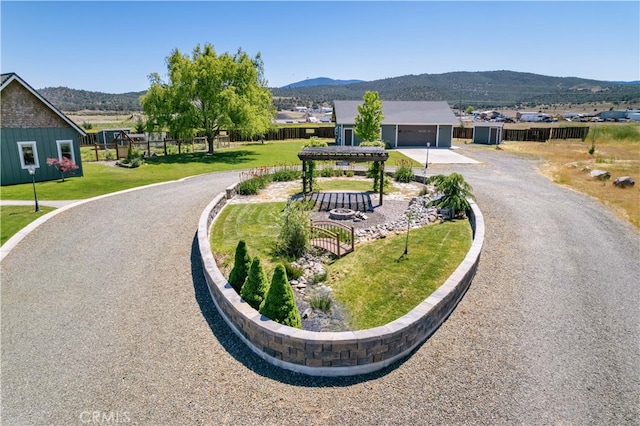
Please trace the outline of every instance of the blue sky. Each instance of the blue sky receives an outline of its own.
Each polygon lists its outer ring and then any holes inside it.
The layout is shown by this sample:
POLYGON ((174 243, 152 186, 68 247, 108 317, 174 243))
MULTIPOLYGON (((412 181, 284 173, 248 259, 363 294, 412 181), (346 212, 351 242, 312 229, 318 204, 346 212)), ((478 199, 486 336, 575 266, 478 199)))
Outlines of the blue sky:
POLYGON ((163 1, 69 2, 13 2, 4 0, 0 3, 1 23, 1 71, 17 73, 36 89, 59 86, 111 93, 146 90, 149 85, 147 76, 153 71, 166 76, 165 59, 174 48, 189 54, 197 44, 212 43, 217 52, 235 52, 240 48, 252 56, 261 52, 269 87, 279 87, 308 78, 322 77, 370 80, 413 74, 467 71, 510 70, 554 76, 572 76, 602 80, 640 80, 640 2, 485 1, 344 2, 340 1, 180 2, 163 1))

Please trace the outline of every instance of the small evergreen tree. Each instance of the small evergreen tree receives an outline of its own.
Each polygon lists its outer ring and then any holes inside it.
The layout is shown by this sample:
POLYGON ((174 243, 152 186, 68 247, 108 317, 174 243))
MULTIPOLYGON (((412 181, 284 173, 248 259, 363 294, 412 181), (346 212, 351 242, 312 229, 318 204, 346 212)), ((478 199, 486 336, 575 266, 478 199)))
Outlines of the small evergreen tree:
POLYGON ((257 310, 259 310, 261 304, 265 297, 269 287, 269 283, 268 278, 263 268, 259 258, 255 257, 253 260, 249 269, 247 278, 241 290, 240 295, 250 306, 257 310))
POLYGON ((229 282, 239 295, 247 277, 248 271, 251 263, 251 259, 248 253, 245 241, 240 239, 236 248, 234 266, 229 275, 229 282))
POLYGON ((428 180, 429 183, 434 185, 438 192, 442 193, 442 197, 429 203, 438 207, 446 207, 451 208, 454 216, 463 216, 471 208, 467 198, 475 199, 472 193, 472 186, 465 180, 463 176, 457 173, 452 173, 448 176, 442 174, 431 176, 428 180))
POLYGON ((269 289, 265 298, 260 307, 259 312, 270 319, 281 324, 301 329, 302 325, 300 314, 296 305, 293 290, 288 282, 285 268, 282 264, 278 264, 275 269, 269 289))

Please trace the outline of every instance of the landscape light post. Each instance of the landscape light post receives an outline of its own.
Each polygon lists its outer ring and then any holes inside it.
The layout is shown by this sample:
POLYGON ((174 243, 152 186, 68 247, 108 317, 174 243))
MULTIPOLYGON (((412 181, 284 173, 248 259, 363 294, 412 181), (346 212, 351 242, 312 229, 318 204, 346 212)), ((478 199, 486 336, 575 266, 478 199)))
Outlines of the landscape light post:
POLYGON ((425 167, 424 183, 426 186, 427 172, 429 161, 429 154, 430 142, 427 142, 427 151, 425 167))
POLYGON ((39 205, 37 197, 35 182, 35 173, 36 169, 33 165, 27 168, 29 173, 32 177, 32 182, 34 194, 35 206, 35 212, 40 212, 39 205))

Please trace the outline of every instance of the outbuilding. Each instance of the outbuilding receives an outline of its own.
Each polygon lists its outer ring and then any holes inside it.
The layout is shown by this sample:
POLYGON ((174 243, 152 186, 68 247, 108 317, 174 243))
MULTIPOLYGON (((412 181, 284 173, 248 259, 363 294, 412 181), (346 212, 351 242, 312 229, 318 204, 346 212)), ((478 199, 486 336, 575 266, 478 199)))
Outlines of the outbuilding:
MULTIPOLYGON (((429 142, 432 147, 451 147, 453 138, 453 128, 459 122, 446 101, 382 101, 382 110, 384 117, 381 126, 381 138, 389 147, 412 146, 426 146, 429 142)), ((344 146, 358 146, 361 141, 354 135, 355 119, 358 114, 358 105, 362 105, 364 101, 334 101, 335 129, 336 144, 344 146)))
POLYGON ((478 122, 474 122, 472 141, 477 144, 499 145, 502 141, 503 128, 504 124, 503 122, 492 122, 480 121, 478 122))
POLYGON ((79 143, 79 138, 87 135, 83 130, 42 96, 15 73, 0 74, 0 101, 1 105, 0 122, 1 186, 32 182, 32 179, 43 181, 59 179, 61 174, 56 168, 47 166, 47 158, 54 158, 61 160, 66 157, 75 163, 78 167, 74 172, 74 176, 83 176, 79 143), (33 178, 28 169, 36 169, 33 178))

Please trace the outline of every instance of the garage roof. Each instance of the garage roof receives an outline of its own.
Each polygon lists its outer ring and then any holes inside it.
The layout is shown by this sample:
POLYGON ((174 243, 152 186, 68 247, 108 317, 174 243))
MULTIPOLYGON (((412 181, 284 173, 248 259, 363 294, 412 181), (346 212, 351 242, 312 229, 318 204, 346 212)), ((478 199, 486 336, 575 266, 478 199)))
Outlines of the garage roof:
MULTIPOLYGON (((382 106, 384 118, 382 122, 383 125, 434 125, 438 124, 451 125, 455 125, 459 122, 446 101, 382 101, 382 106)), ((358 114, 357 106, 363 104, 363 101, 334 101, 334 108, 336 119, 336 124, 355 124, 355 118, 358 114)))

